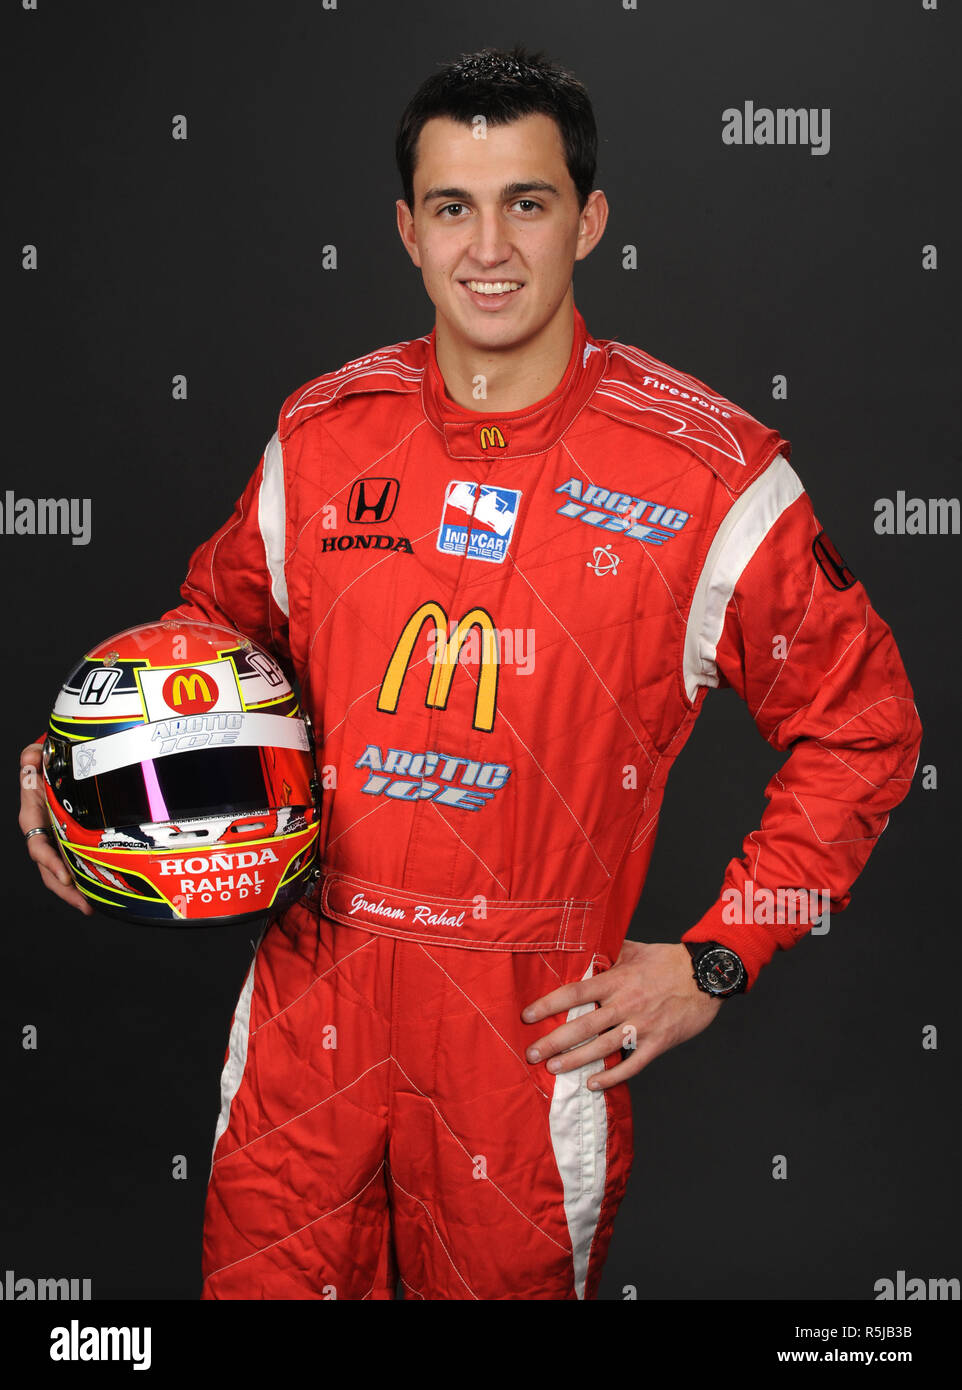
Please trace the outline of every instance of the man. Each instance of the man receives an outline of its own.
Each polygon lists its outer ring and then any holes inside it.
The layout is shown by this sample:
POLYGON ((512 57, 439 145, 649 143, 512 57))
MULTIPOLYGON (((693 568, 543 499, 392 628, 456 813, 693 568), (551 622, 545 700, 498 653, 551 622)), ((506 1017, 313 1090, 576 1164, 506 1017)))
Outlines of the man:
MULTIPOLYGON (((425 81, 398 128, 398 231, 436 309, 434 332, 353 361, 294 392, 232 517, 193 557, 176 616, 226 622, 268 646, 295 671, 321 743, 323 875, 315 894, 267 927, 242 991, 231 1028, 205 1223, 205 1298, 392 1298, 399 1277, 409 1298, 593 1298, 632 1156, 627 1078, 712 1022, 725 997, 751 988, 765 962, 809 930, 806 913, 752 913, 755 896, 813 889, 837 911, 915 771, 921 727, 893 638, 817 523, 781 437, 705 386, 634 348, 591 337, 573 303, 572 269, 602 238, 608 203, 594 184, 596 129, 585 89, 553 65, 520 51, 472 54, 425 81), (624 940, 648 867, 667 773, 688 737, 708 687, 733 685, 772 745, 791 754, 767 789, 768 810, 726 871, 719 898, 677 943, 624 940)), ((63 866, 39 834, 29 842, 48 884, 63 866)), ((20 827, 41 823, 28 802, 20 827)))

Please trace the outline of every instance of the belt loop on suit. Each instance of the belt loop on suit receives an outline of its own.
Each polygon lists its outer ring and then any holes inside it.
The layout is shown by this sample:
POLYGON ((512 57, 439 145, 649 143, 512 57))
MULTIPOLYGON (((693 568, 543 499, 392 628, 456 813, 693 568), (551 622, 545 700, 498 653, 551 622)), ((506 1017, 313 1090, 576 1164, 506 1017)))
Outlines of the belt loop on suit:
POLYGON ((462 899, 425 894, 366 881, 338 871, 326 871, 322 877, 320 912, 330 919, 377 933, 433 944, 456 946, 466 949, 531 952, 555 950, 579 951, 587 949, 586 928, 593 904, 587 900, 571 899, 546 901, 501 899, 480 895, 462 899))

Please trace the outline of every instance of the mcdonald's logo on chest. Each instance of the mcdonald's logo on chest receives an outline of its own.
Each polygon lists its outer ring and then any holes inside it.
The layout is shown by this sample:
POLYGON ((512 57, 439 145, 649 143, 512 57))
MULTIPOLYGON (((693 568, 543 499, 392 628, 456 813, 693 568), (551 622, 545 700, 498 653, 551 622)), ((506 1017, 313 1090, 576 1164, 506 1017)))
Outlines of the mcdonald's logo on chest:
MULTIPOLYGON (((428 708, 446 710, 453 677, 464 645, 473 629, 477 629, 480 635, 479 673, 477 677, 472 724, 475 729, 491 732, 494 724, 497 700, 499 653, 497 631, 491 614, 482 607, 473 607, 457 621, 450 634, 448 614, 439 602, 430 600, 421 604, 406 621, 392 653, 378 693, 377 710, 387 713, 396 714, 403 684, 412 660, 416 641, 426 626, 431 633, 429 652, 430 671, 427 679, 424 703, 428 708)), ((419 675, 424 664, 418 660, 419 675)))
POLYGON ((480 449, 484 451, 503 449, 507 448, 507 440, 500 426, 496 425, 484 425, 478 427, 477 440, 480 449))

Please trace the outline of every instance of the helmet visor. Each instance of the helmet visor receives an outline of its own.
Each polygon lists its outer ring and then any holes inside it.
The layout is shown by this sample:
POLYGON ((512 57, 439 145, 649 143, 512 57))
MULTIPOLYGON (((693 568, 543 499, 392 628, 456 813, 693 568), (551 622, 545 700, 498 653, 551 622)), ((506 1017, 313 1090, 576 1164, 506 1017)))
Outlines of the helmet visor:
POLYGON ((66 811, 85 829, 94 830, 211 817, 242 815, 290 805, 311 805, 309 755, 292 750, 246 746, 197 750, 141 761, 88 778, 75 779, 71 773, 69 755, 52 758, 47 768, 54 792, 66 811))

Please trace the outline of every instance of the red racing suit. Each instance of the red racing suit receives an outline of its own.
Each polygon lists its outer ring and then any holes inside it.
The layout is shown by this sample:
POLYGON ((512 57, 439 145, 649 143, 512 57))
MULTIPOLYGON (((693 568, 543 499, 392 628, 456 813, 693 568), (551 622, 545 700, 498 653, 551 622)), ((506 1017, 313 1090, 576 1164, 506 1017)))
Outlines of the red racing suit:
POLYGON ((447 396, 430 335, 383 349, 315 380, 288 398, 260 464, 227 523, 193 555, 177 615, 227 622, 270 648, 295 671, 315 727, 323 788, 322 877, 315 892, 267 927, 239 998, 228 1047, 205 1224, 205 1298, 392 1298, 398 1276, 410 1298, 592 1298, 632 1158, 628 1088, 589 1092, 584 1083, 599 1063, 554 1078, 524 1050, 561 1020, 524 1025, 520 1009, 557 986, 607 969, 617 957, 645 880, 667 777, 712 686, 734 686, 767 741, 791 754, 766 788, 767 811, 725 873, 718 899, 683 939, 720 941, 739 952, 753 985, 763 964, 810 929, 806 914, 753 911, 764 896, 807 889, 837 912, 916 768, 921 726, 893 636, 820 528, 780 436, 702 384, 630 346, 590 337, 577 310, 570 362, 559 386, 541 402, 509 414, 466 411, 447 396))

